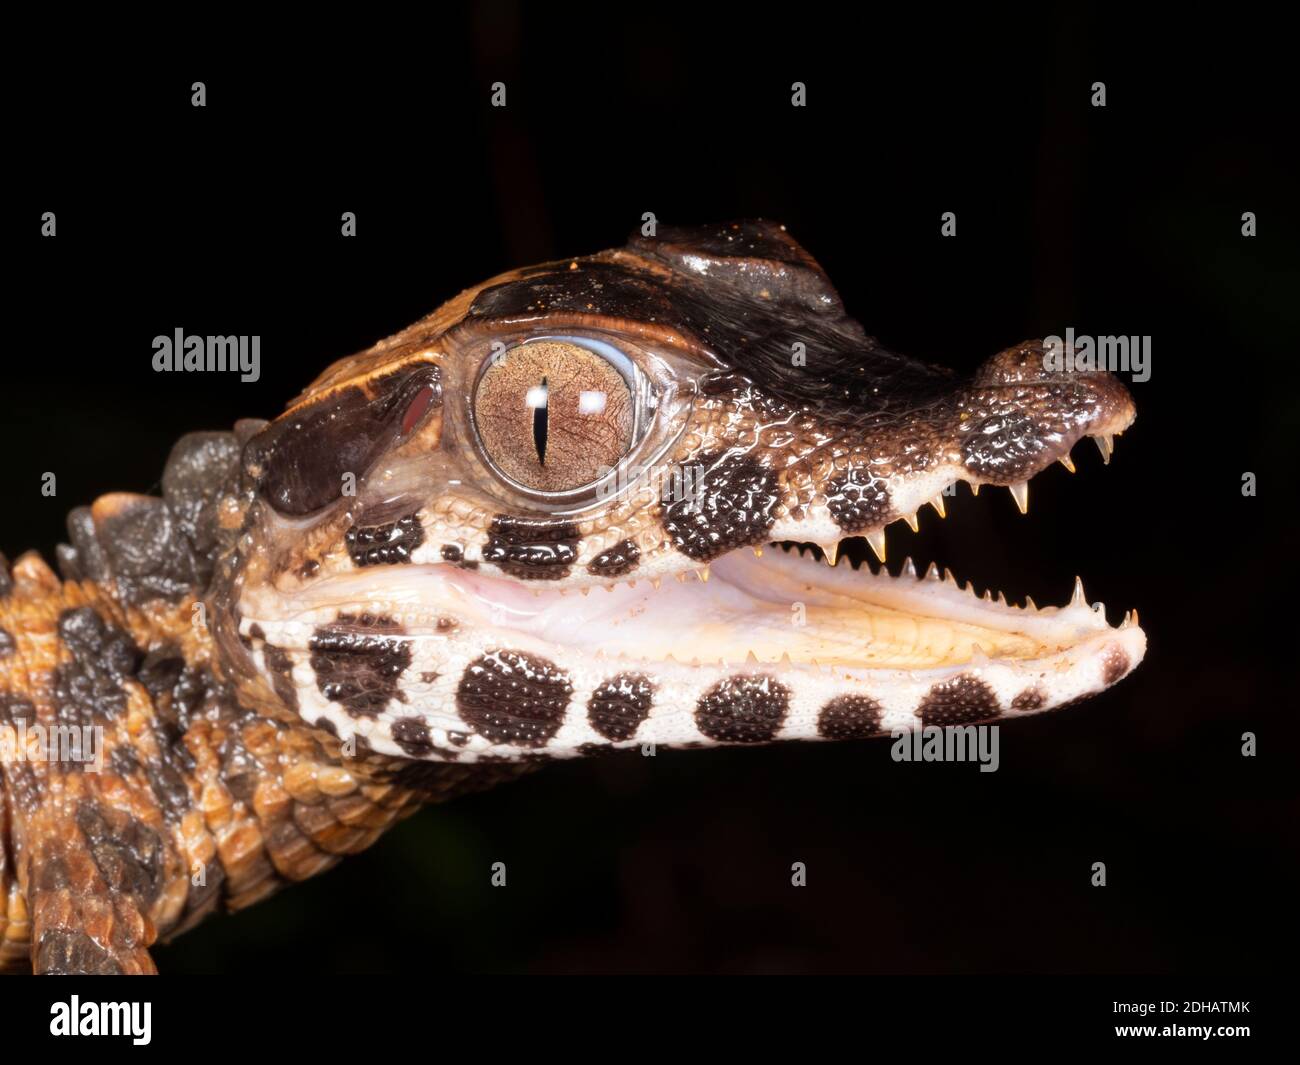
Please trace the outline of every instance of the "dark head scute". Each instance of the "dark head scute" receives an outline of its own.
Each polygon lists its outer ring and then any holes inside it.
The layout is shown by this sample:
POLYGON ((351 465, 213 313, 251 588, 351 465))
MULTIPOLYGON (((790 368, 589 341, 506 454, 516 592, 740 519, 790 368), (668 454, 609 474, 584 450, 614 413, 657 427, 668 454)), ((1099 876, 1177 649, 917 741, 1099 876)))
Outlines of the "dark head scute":
POLYGON ((607 739, 613 741, 624 741, 632 738, 640 725, 650 713, 656 686, 644 675, 636 673, 621 673, 603 682, 593 693, 588 702, 588 720, 594 730, 607 739))
POLYGON ((463 675, 457 690, 457 703, 461 718, 477 733, 493 743, 533 747, 544 746, 556 733, 563 723, 572 688, 568 674, 548 660, 519 651, 493 650, 472 662, 463 675))
POLYGON ((823 738, 834 740, 848 740, 865 738, 880 734, 882 709, 878 701, 863 695, 847 695, 834 698, 821 708, 818 719, 818 732, 823 738))
POLYGON ((720 742, 752 743, 772 740, 780 729, 788 712, 790 696, 789 690, 774 678, 766 675, 741 674, 723 680, 713 686, 698 701, 695 713, 696 725, 705 736, 720 742))
POLYGON ((392 723, 391 732, 394 742, 408 755, 415 758, 425 757, 434 751, 435 747, 429 726, 418 718, 404 717, 392 723))
POLYGON ((950 680, 936 683, 922 701, 916 712, 925 726, 941 726, 971 724, 997 717, 1001 713, 995 693, 985 681, 967 674, 963 674, 950 680))
POLYGON ((489 529, 488 538, 482 551, 482 562, 495 564, 505 573, 523 580, 557 580, 568 576, 572 565, 577 559, 580 534, 576 526, 566 521, 552 521, 502 515, 496 518, 489 529))
POLYGON ((1112 645, 1105 650, 1103 657, 1103 682, 1109 686, 1120 680, 1129 672, 1131 665, 1129 656, 1120 646, 1112 645))
POLYGON ((618 578, 626 575, 635 569, 639 561, 640 549, 634 540, 625 539, 598 554, 587 566, 588 572, 595 576, 606 578, 618 578))
POLYGON ((280 417, 251 439, 243 451, 243 466, 247 476, 276 511, 287 516, 305 516, 321 509, 341 498, 345 474, 353 474, 358 481, 402 434, 404 413, 411 402, 432 387, 435 406, 441 403, 440 369, 433 363, 417 363, 363 384, 351 384, 318 397, 280 417))
POLYGON ((412 650, 401 626, 385 616, 340 614, 336 622, 318 628, 309 643, 311 653, 310 662, 320 692, 327 700, 339 702, 352 717, 376 717, 398 693, 399 678, 411 662, 412 650))
POLYGON ((287 707, 297 713, 299 706, 297 690, 292 677, 293 661, 286 650, 267 643, 263 649, 264 659, 271 678, 273 689, 287 707))
POLYGON ((376 565, 410 563, 413 552, 425 542, 424 529, 416 513, 410 513, 388 522, 363 524, 364 518, 360 519, 349 528, 345 535, 346 548, 354 564, 360 567, 376 565))
POLYGON ((707 562, 738 547, 763 542, 776 519, 780 496, 777 474, 746 455, 709 453, 674 469, 670 482, 673 488, 661 505, 664 529, 680 552, 699 562, 707 562))
POLYGON ((1037 687, 1029 687, 1017 694, 1011 701, 1011 709, 1023 712, 1029 712, 1041 709, 1046 704, 1046 696, 1042 689, 1037 687))
POLYGON ((845 533, 854 534, 887 524, 893 514, 887 482, 864 467, 854 466, 830 480, 826 488, 826 505, 834 521, 845 533))

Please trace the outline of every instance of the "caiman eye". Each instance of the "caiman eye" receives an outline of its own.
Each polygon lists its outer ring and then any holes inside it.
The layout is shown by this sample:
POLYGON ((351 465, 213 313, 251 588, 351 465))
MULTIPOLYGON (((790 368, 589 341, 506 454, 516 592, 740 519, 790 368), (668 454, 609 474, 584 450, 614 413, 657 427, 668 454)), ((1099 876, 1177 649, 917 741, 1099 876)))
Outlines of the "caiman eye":
POLYGON ((604 342, 571 339, 543 338, 520 344, 488 359, 473 396, 473 417, 484 452, 501 474, 525 487, 544 492, 569 492, 597 481, 624 457, 634 441, 636 421, 634 394, 635 367, 623 354, 604 342))

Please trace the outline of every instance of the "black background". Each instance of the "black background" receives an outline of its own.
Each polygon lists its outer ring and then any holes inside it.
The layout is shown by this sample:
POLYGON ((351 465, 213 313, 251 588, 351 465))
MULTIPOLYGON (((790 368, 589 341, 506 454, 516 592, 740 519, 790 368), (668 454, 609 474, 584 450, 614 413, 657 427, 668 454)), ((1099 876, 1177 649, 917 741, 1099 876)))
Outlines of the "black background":
POLYGON ((267 27, 128 50, 52 48, 11 93, 8 343, 3 376, 3 552, 54 551, 67 510, 108 490, 154 491, 169 446, 182 432, 273 415, 326 364, 406 325, 464 287, 509 267, 619 245, 647 210, 674 224, 759 215, 782 221, 825 266, 853 313, 891 348, 966 369, 1020 339, 1064 331, 1152 336, 1152 379, 1132 386, 1140 415, 1106 469, 1090 444, 1076 449, 1077 476, 1057 467, 1034 480, 1028 518, 1000 491, 958 495, 945 522, 925 511, 920 535, 891 526, 890 549, 1042 604, 1064 602, 1077 571, 1114 621, 1137 605, 1151 648, 1136 674, 1089 704, 1003 728, 1000 770, 892 763, 887 742, 635 755, 559 765, 492 792, 421 812, 363 855, 244 914, 212 921, 156 953, 163 973, 340 971, 1261 972, 1281 964, 1297 897, 1293 592, 1296 302, 1295 108, 1275 27, 1233 11, 1198 25, 1084 11, 899 18, 808 9, 657 12, 501 4, 433 12, 369 36, 340 21, 270 39, 267 27), (151 338, 180 327, 191 333, 261 334, 262 379, 153 373, 151 338), (493 861, 508 863, 509 888, 488 887, 493 861), (37 235, 44 210, 57 211, 57 239, 37 235), (957 212, 957 239, 939 237, 940 214, 957 212), (807 862, 809 887, 790 887, 791 862, 807 862), (357 212, 359 236, 339 236, 341 212, 357 212), (207 82, 208 107, 190 107, 192 81, 207 82), (493 81, 507 83, 508 107, 488 106, 493 81), (791 82, 807 83, 808 107, 790 107, 791 82), (1090 887, 1092 862, 1107 862, 1108 887, 1090 887), (1259 735, 1259 756, 1240 756, 1242 732, 1259 735), (1258 474, 1259 497, 1242 498, 1243 472, 1258 474), (39 494, 44 471, 58 474, 57 498, 39 494), (1088 104, 1096 80, 1108 87, 1104 110, 1088 104), (1246 210, 1259 217, 1256 239, 1239 232, 1246 210))

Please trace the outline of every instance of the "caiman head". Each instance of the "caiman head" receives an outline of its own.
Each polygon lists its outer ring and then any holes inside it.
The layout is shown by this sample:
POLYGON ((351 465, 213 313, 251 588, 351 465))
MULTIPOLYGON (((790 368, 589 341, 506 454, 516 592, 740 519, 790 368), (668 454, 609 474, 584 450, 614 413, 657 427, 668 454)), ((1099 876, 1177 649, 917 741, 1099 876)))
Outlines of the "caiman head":
POLYGON ((1024 510, 1029 479, 1091 435, 1106 453, 1135 415, 1127 390, 1109 373, 1048 371, 1041 342, 1025 342, 994 355, 969 379, 887 352, 848 316, 822 269, 779 225, 748 222, 634 238, 626 248, 510 272, 464 292, 424 320, 327 370, 284 414, 249 437, 242 451, 242 534, 208 590, 225 669, 252 696, 381 754, 438 762, 526 761, 648 743, 675 746, 862 737, 921 727, 1010 719, 1072 703, 1116 683, 1142 659, 1146 637, 1132 618, 1116 629, 1080 593, 1064 608, 1017 607, 903 563, 895 576, 884 567, 886 527, 930 503, 942 516, 944 495, 958 480, 1009 487, 1024 510), (835 566, 841 539, 865 537, 882 565, 835 566))

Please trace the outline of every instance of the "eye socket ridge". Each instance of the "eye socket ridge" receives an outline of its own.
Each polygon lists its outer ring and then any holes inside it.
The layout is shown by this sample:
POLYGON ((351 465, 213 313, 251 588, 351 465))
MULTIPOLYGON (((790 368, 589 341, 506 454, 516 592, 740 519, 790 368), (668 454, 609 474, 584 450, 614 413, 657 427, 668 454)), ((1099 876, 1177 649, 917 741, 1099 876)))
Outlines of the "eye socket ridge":
POLYGON ((509 346, 496 348, 482 363, 469 399, 470 420, 479 450, 492 473, 520 492, 548 498, 567 498, 591 492, 618 468, 645 436, 655 408, 653 384, 633 357, 611 342, 586 335, 546 334, 527 337, 509 346))

